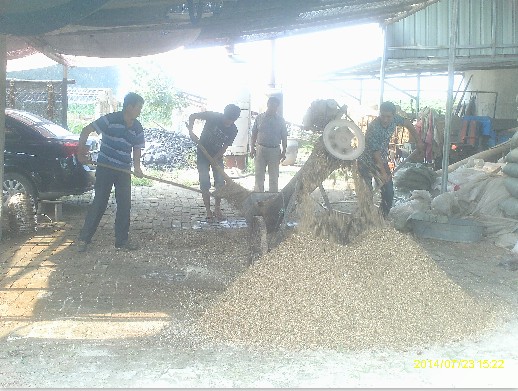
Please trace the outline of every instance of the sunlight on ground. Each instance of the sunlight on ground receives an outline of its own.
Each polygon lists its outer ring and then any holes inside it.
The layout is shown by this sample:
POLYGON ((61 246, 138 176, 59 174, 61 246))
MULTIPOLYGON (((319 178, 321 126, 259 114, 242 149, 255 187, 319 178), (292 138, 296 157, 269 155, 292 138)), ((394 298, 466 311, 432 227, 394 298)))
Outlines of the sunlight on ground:
POLYGON ((36 235, 22 245, 12 255, 3 253, 6 259, 0 292, 0 338, 14 338, 89 339, 93 340, 104 339, 116 339, 146 336, 156 334, 169 324, 169 315, 162 313, 138 313, 134 312, 102 314, 91 314, 80 317, 52 320, 35 320, 35 309, 38 304, 39 299, 50 294, 49 280, 58 266, 48 258, 70 247, 71 241, 64 241, 60 235, 55 237, 36 235))
POLYGON ((170 324, 170 319, 167 314, 159 313, 124 313, 126 314, 106 315, 99 316, 93 315, 87 315, 77 318, 45 321, 27 322, 5 322, 5 326, 0 328, 0 337, 8 336, 9 339, 23 338, 60 339, 71 340, 75 339, 86 340, 99 340, 133 338, 155 335, 170 324))
POLYGON ((55 254, 68 247, 69 244, 59 244, 61 237, 34 236, 10 256, 6 253, 6 265, 3 267, 7 269, 2 279, 2 290, 0 290, 0 318, 9 318, 16 317, 29 318, 34 315, 34 310, 38 298, 47 294, 49 288, 48 283, 50 276, 55 270, 56 264, 44 257, 42 257, 41 253, 54 245, 53 253, 55 254))

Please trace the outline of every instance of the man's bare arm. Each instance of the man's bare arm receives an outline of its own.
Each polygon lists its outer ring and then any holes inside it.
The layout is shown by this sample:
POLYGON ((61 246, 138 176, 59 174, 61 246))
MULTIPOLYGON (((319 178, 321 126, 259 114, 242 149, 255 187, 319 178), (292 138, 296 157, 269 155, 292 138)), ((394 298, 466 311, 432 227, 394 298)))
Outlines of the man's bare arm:
POLYGON ((137 147, 133 147, 133 159, 134 175, 137 177, 143 177, 143 174, 140 163, 141 161, 141 148, 137 147))
POLYGON ((77 157, 80 163, 85 164, 89 162, 88 155, 88 150, 86 146, 86 142, 90 134, 95 131, 94 127, 91 125, 86 125, 88 126, 84 127, 80 134, 78 148, 77 157))

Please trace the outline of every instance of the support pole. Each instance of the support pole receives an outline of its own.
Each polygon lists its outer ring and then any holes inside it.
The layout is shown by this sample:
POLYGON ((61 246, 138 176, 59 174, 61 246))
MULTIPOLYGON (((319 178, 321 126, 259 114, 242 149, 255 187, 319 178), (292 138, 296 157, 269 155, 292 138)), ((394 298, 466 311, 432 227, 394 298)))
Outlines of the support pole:
POLYGON ((68 126, 68 120, 67 116, 68 112, 68 67, 67 65, 63 65, 63 77, 61 90, 62 100, 62 116, 61 120, 62 124, 61 124, 64 128, 69 129, 68 126))
POLYGON ((380 88, 379 105, 380 107, 382 102, 383 104, 384 95, 385 75, 385 71, 387 59, 387 27, 384 25, 382 29, 383 39, 383 49, 381 61, 380 76, 380 88))
POLYGON ((421 75, 420 71, 417 75, 417 83, 416 102, 416 118, 418 117, 420 110, 420 103, 421 85, 421 75))
MULTIPOLYGON (((1 90, 0 99, 0 186, 3 189, 4 165, 5 134, 5 108, 6 104, 5 100, 6 92, 6 77, 7 57, 6 36, 0 34, 0 92, 1 90)), ((0 205, 0 241, 2 238, 2 223, 3 191, 2 192, 2 197, 0 205)))
POLYGON ((456 51, 457 24, 458 0, 450 0, 450 39, 449 50, 448 73, 448 91, 446 107, 445 122, 445 129, 443 149, 443 155, 442 166, 443 168, 441 182, 441 193, 445 193, 447 190, 449 157, 450 147, 450 138, 452 118, 454 71, 454 66, 456 51))
POLYGON ((271 67, 270 84, 270 88, 275 90, 276 86, 276 61, 277 63, 276 54, 276 43, 275 39, 271 39, 271 67))

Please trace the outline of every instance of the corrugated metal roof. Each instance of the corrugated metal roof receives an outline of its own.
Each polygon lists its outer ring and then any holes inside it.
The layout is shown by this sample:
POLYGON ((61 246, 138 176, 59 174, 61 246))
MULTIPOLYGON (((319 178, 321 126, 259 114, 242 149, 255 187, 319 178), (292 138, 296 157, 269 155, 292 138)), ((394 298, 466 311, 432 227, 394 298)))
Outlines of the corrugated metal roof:
MULTIPOLYGON (((518 55, 518 0, 499 1, 489 0, 462 0, 459 4, 457 27, 456 58, 474 58, 483 56, 518 55)), ((387 36, 388 58, 394 59, 399 58, 405 59, 412 58, 441 58, 448 57, 449 41, 451 35, 450 28, 449 1, 445 0, 437 3, 423 10, 387 27, 387 36)))
POLYGON ((61 54, 83 55, 101 57, 128 57, 159 53, 181 46, 194 47, 232 44, 247 41, 274 38, 287 35, 347 25, 371 22, 385 23, 413 13, 439 0, 226 0, 222 1, 138 0, 45 0, 45 2, 32 0, 19 0, 2 3, 0 10, 0 33, 10 34, 8 58, 14 58, 23 54, 23 47, 28 45, 59 59, 61 54))
MULTIPOLYGON (((518 67, 518 0, 459 0, 456 51, 454 65, 456 71, 514 68, 518 67)), ((387 75, 403 75, 445 73, 448 68, 450 37, 450 1, 442 0, 418 12, 387 26, 386 30, 387 48, 387 60, 385 71, 387 75)), ((330 79, 376 76, 380 74, 381 61, 379 60, 349 69, 345 69, 330 75, 330 79)))

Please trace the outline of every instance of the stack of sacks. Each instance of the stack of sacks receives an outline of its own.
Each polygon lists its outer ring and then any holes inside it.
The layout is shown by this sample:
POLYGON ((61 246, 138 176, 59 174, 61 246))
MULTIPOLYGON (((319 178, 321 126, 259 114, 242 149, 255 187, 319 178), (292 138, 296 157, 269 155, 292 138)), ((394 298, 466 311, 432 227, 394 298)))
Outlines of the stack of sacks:
POLYGON ((430 210, 432 197, 428 191, 422 190, 415 190, 411 192, 411 196, 407 202, 399 203, 392 207, 389 213, 389 218, 392 222, 394 227, 398 230, 405 231, 410 229, 409 220, 410 216, 416 212, 429 212, 430 210))
POLYGON ((435 171, 420 163, 407 163, 408 167, 402 168, 395 174, 393 179, 395 187, 402 192, 410 192, 413 190, 423 190, 430 191, 437 177, 435 171))
POLYGON ((511 148, 510 152, 505 157, 506 164, 502 169, 503 173, 508 176, 504 179, 505 189, 510 193, 511 197, 508 198, 502 201, 499 206, 506 217, 518 218, 518 133, 516 133, 511 140, 510 144, 511 148))

